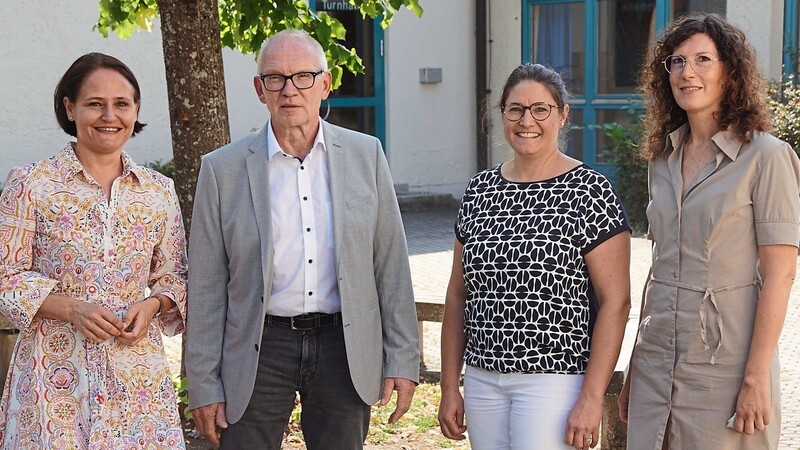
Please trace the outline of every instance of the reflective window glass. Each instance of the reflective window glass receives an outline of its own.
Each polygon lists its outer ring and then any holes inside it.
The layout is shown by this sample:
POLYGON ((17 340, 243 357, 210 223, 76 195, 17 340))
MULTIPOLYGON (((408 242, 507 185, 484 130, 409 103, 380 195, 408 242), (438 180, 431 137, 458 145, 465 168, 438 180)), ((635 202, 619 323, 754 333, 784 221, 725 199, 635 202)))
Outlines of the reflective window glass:
POLYGON ((603 0, 598 3, 598 67, 597 78, 598 94, 634 94, 637 86, 638 73, 655 33, 655 0, 603 0))
POLYGON ((332 97, 369 97, 375 95, 374 75, 375 63, 375 57, 373 49, 374 38, 373 33, 373 20, 363 18, 355 6, 351 5, 345 0, 328 0, 324 1, 318 0, 316 4, 316 10, 325 12, 340 21, 346 30, 345 41, 341 44, 348 48, 355 48, 358 55, 362 58, 362 62, 365 67, 365 72, 357 76, 344 69, 342 83, 338 89, 332 93, 332 97))
MULTIPOLYGON (((635 123, 640 120, 640 112, 626 108, 624 109, 600 109, 596 111, 597 121, 598 124, 617 124, 623 127, 633 127, 635 123)), ((602 126, 596 129, 597 152, 596 157, 596 163, 610 163, 611 161, 608 153, 614 143, 612 139, 606 136, 606 133, 602 126)))
POLYGON ((532 5, 532 49, 533 53, 531 62, 538 63, 551 67, 561 74, 570 92, 575 96, 583 95, 586 65, 584 45, 585 31, 584 23, 585 7, 583 2, 532 5))
POLYGON ((724 17, 726 13, 726 0, 672 0, 671 3, 672 17, 675 18, 695 12, 716 13, 721 15, 724 17))
POLYGON ((327 102, 323 102, 320 112, 320 116, 329 122, 349 129, 356 130, 372 135, 376 134, 374 107, 334 107, 328 108, 327 102))
POLYGON ((583 110, 572 107, 569 113, 569 119, 571 126, 571 128, 567 136, 567 143, 565 153, 573 158, 583 161, 584 155, 584 150, 583 127, 585 124, 583 118, 583 110))

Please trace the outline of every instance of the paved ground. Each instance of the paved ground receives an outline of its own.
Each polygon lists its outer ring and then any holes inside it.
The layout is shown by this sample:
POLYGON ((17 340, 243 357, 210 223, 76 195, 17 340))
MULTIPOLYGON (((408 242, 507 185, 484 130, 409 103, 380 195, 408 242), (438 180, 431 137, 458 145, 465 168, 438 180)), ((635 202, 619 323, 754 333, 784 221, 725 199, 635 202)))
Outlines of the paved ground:
MULTIPOLYGON (((452 261, 454 211, 435 211, 431 212, 411 212, 403 214, 407 235, 415 295, 418 301, 442 301, 449 277, 452 261)), ((783 427, 780 450, 800 450, 800 315, 797 310, 800 305, 800 282, 796 282, 793 290, 785 326, 780 343, 782 370, 781 374, 783 427)), ((632 246, 631 282, 632 286, 632 315, 626 335, 625 350, 629 354, 638 314, 642 288, 649 269, 649 244, 644 238, 633 238, 632 246)), ((439 324, 426 322, 424 332, 426 368, 435 371, 439 371, 439 324)), ((173 355, 174 367, 179 365, 180 339, 167 340, 168 352, 173 355)), ((624 364, 617 367, 622 370, 624 364)))

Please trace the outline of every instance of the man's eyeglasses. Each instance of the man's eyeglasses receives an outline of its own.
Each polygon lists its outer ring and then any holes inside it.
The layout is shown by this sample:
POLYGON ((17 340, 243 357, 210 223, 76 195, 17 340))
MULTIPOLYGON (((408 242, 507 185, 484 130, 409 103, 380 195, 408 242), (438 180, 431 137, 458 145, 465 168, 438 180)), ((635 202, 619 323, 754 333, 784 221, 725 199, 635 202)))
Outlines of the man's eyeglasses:
POLYGON ((268 91, 275 92, 283 90, 287 80, 291 80, 294 86, 299 90, 309 89, 314 85, 316 77, 325 71, 321 69, 315 72, 300 72, 289 75, 275 74, 258 75, 264 87, 268 91))
POLYGON ((686 59, 679 55, 669 55, 663 62, 665 68, 668 73, 674 73, 679 74, 685 69, 687 61, 690 63, 696 73, 704 73, 711 69, 712 66, 715 61, 721 61, 721 59, 712 57, 704 54, 700 54, 691 59, 686 59))
POLYGON ((526 110, 529 111, 533 119, 537 121, 543 121, 548 119, 551 114, 553 108, 561 109, 556 105, 548 104, 544 102, 539 102, 526 106, 516 103, 511 103, 501 107, 501 111, 504 117, 509 121, 516 122, 522 119, 526 110))

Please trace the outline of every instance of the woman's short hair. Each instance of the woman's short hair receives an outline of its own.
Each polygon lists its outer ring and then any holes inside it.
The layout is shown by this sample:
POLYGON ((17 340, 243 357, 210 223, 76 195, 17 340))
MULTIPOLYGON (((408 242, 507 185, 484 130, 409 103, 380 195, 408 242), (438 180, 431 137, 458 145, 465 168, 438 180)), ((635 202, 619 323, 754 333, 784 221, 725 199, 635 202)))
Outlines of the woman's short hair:
MULTIPOLYGON (((523 81, 533 81, 542 84, 552 96, 558 107, 559 111, 563 111, 564 105, 568 102, 569 96, 566 86, 560 74, 554 70, 541 64, 528 63, 524 63, 515 68, 508 77, 505 83, 498 106, 503 109, 511 90, 523 81)), ((559 149, 564 150, 566 143, 566 132, 568 129, 568 117, 565 126, 560 129, 558 139, 559 149)))
POLYGON ((720 105, 720 110, 714 113, 721 129, 733 130, 743 142, 749 142, 753 131, 767 131, 772 127, 766 100, 766 83, 757 66, 755 52, 749 44, 743 31, 716 14, 694 14, 678 19, 669 25, 648 56, 647 64, 643 66, 640 78, 640 89, 644 95, 646 108, 645 125, 642 141, 642 154, 648 159, 654 159, 663 153, 668 134, 687 122, 687 114, 677 103, 672 93, 668 74, 662 62, 681 44, 696 34, 705 34, 715 43, 723 69, 723 98, 720 105))
MULTIPOLYGON (((141 96, 139 84, 131 70, 122 62, 115 57, 100 53, 88 53, 75 60, 59 81, 54 91, 54 107, 56 118, 62 130, 73 137, 77 137, 76 122, 69 120, 66 107, 63 100, 66 96, 73 104, 86 78, 95 71, 101 69, 110 69, 116 71, 129 81, 134 89, 134 101, 139 104, 141 96)), ((134 125, 132 135, 133 137, 146 126, 137 120, 134 125)))

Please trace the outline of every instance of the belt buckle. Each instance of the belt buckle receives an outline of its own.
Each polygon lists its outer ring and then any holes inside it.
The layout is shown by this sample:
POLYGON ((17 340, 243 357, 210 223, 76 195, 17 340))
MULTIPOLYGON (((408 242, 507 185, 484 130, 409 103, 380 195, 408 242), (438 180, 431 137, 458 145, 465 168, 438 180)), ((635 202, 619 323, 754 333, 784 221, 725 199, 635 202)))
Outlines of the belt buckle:
POLYGON ((290 329, 294 331, 310 331, 318 328, 319 324, 319 317, 316 315, 308 313, 303 314, 298 316, 291 317, 290 324, 290 329), (304 322, 312 319, 314 323, 310 326, 304 326, 300 327, 295 324, 295 319, 304 322))

